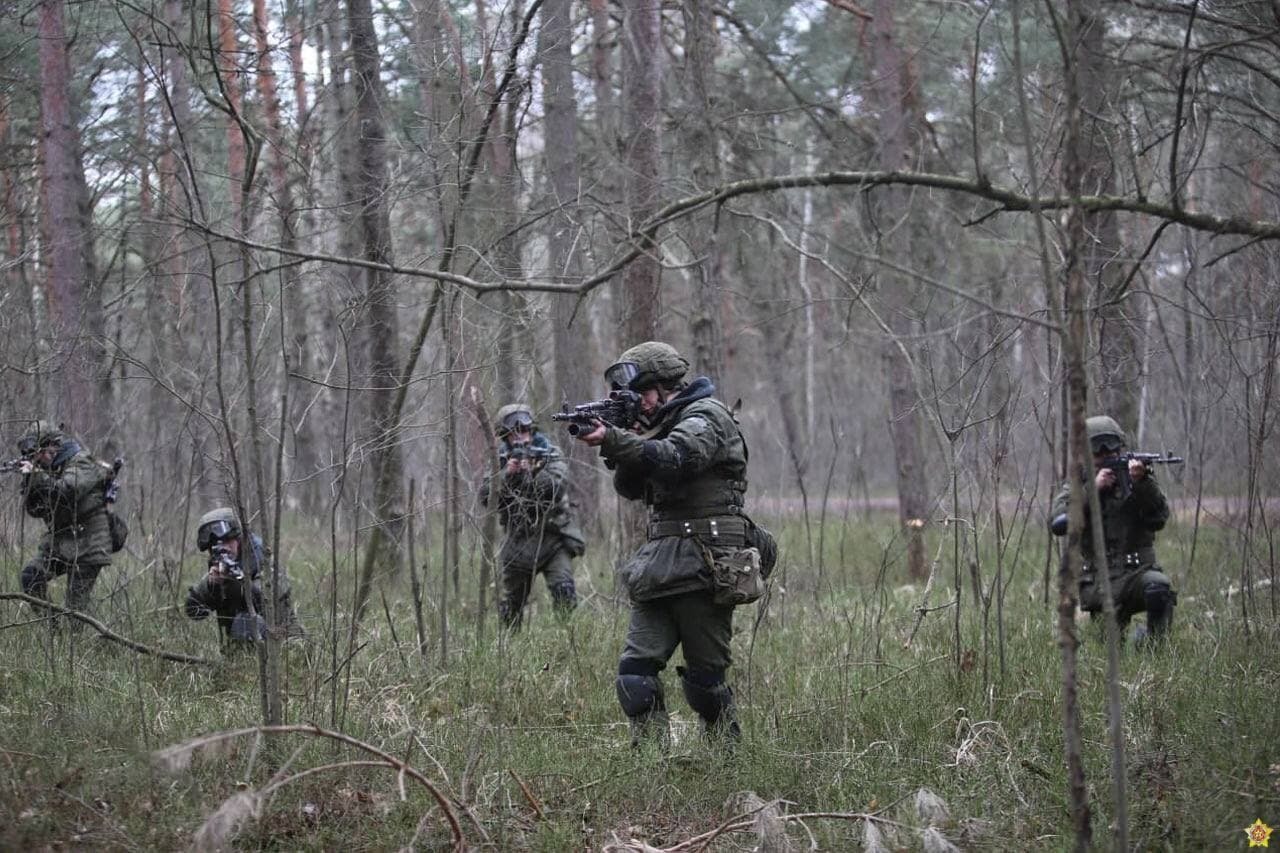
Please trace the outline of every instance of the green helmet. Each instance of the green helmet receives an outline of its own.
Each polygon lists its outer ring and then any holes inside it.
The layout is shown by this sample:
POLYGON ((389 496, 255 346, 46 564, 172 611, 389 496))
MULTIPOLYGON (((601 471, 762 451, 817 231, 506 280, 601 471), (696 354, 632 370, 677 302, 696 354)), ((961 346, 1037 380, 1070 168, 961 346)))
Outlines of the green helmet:
POLYGON ((17 445, 20 453, 24 456, 30 456, 45 446, 64 443, 65 437, 60 425, 56 425, 51 421, 37 419, 19 440, 17 445))
POLYGON ((613 387, 640 391, 656 385, 675 387, 689 370, 689 362, 671 345, 658 341, 647 341, 629 348, 621 354, 616 362, 605 371, 605 380, 613 387))
POLYGON ((1109 416, 1101 415, 1087 418, 1086 423, 1086 430, 1093 453, 1098 453, 1112 451, 1118 451, 1127 445, 1126 435, 1116 420, 1109 416))
POLYGON ((521 403, 511 403, 500 408, 495 419, 494 430, 497 437, 502 438, 521 427, 532 431, 534 427, 534 420, 532 410, 528 405, 521 403))
POLYGON ((209 550, 213 545, 226 540, 239 537, 241 533, 241 527, 234 510, 229 507, 220 507, 205 513, 199 520, 197 531, 197 546, 199 550, 204 551, 209 550))

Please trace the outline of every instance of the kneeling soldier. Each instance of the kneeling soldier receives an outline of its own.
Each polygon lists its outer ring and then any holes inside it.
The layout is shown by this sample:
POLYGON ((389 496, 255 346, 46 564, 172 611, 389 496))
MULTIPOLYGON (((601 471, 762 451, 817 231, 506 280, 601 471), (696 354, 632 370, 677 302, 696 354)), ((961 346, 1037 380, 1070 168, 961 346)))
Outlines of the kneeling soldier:
MULTIPOLYGON (((260 567, 268 562, 271 553, 256 534, 250 535, 250 547, 246 546, 238 520, 232 508, 223 507, 212 510, 200 518, 197 533, 197 549, 208 553, 208 573, 189 588, 184 611, 190 619, 202 620, 214 613, 225 644, 229 648, 252 643, 267 633, 267 623, 260 581, 260 567)), ((279 621, 292 633, 298 628, 292 609, 289 585, 282 569, 280 573, 281 583, 278 599, 280 607, 279 621)))

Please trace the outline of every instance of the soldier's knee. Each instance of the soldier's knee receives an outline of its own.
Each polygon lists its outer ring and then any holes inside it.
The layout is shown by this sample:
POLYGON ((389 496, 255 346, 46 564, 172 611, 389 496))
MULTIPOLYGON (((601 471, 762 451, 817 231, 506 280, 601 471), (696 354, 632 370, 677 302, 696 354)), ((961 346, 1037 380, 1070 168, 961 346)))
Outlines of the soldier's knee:
POLYGON ((678 671, 686 700, 692 709, 708 722, 716 722, 733 707, 733 692, 725 683, 725 669, 696 669, 680 667, 678 671))
POLYGON ((1148 577, 1143 584, 1143 595, 1146 606, 1148 612, 1161 612, 1177 604, 1177 596, 1170 583, 1162 574, 1155 577, 1148 577))
POLYGON ((656 710, 665 710, 662 685, 658 677, 661 665, 654 660, 631 658, 624 658, 620 661, 619 669, 615 684, 618 701, 627 717, 642 717, 656 710))
POLYGON ((572 610, 577 606, 576 588, 572 579, 554 584, 550 588, 550 594, 554 608, 565 610, 572 610))
POLYGON ((248 612, 243 612, 236 615, 232 621, 229 631, 230 638, 237 641, 253 642, 260 638, 266 638, 266 621, 259 615, 255 614, 252 618, 248 612), (257 631, 255 636, 254 628, 256 624, 257 631))

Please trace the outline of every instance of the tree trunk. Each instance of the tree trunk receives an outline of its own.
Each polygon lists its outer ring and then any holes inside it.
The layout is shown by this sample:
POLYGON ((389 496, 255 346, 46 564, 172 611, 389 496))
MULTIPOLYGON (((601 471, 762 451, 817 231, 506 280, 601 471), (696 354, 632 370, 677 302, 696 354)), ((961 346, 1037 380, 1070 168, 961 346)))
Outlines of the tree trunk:
MULTIPOLYGON (((883 352, 890 399, 889 428, 894 449, 899 501, 899 513, 907 549, 908 577, 920 582, 927 577, 923 544, 923 528, 928 518, 928 499, 922 455, 918 398, 906 341, 913 330, 913 281, 886 268, 879 271, 879 290, 892 337, 884 343, 883 352)), ((896 4, 889 0, 876 0, 873 29, 874 82, 872 87, 879 114, 880 164, 884 170, 902 169, 914 162, 913 152, 918 143, 911 83, 904 53, 897 42, 893 14, 896 4)), ((910 232, 902 220, 907 211, 908 196, 903 188, 891 187, 878 192, 877 217, 881 232, 880 254, 890 260, 910 258, 913 250, 910 232)))
MULTIPOLYGON (((625 194, 629 225, 633 229, 648 219, 656 210, 660 187, 660 103, 663 54, 660 41, 661 9, 659 0, 623 0, 622 56, 625 140, 624 154, 625 194)), ((629 345, 657 337, 660 318, 660 266, 653 240, 642 239, 643 254, 626 267, 622 277, 623 326, 629 345)))
MULTIPOLYGON (((681 124, 684 150, 692 161, 692 192, 701 192, 720 184, 721 175, 716 128, 717 112, 714 96, 715 20, 711 4, 696 0, 684 0, 682 8, 685 26, 685 101, 681 124)), ((691 269, 695 290, 691 328, 693 340, 693 363, 696 370, 713 378, 724 394, 724 349, 720 276, 721 259, 717 231, 718 207, 699 214, 689 222, 687 242, 693 256, 691 269)))
MULTIPOLYGON (((266 125, 271 184, 279 220, 281 246, 287 251, 295 251, 300 247, 297 235, 297 213, 288 172, 288 158, 276 78, 271 58, 266 0, 253 0, 253 19, 257 64, 257 88, 266 125)), ((306 416, 310 387, 297 377, 286 377, 291 408, 288 419, 293 439, 293 468, 291 480, 299 484, 304 506, 316 511, 324 504, 316 475, 321 468, 316 431, 306 416)), ((284 293, 281 340, 289 347, 288 360, 297 372, 307 374, 312 363, 308 349, 308 313, 297 265, 289 265, 278 273, 284 293)), ((301 73, 299 54, 294 70, 295 94, 300 110, 305 109, 306 89, 301 73)), ((301 50, 300 32, 290 41, 291 59, 293 49, 301 50)))
POLYGON ((595 97, 596 111, 596 123, 602 147, 611 154, 616 154, 619 143, 610 68, 610 19, 607 0, 589 0, 592 32, 591 75, 595 97))
MULTIPOLYGON (((1143 370, 1143 320, 1139 301, 1126 290, 1127 273, 1117 214, 1111 210, 1084 213, 1083 263, 1086 281, 1091 284, 1098 359, 1096 389, 1100 413, 1111 414, 1132 436, 1138 425, 1138 399, 1143 370)), ((1114 195, 1116 191, 1115 164, 1108 128, 1113 122, 1114 81, 1118 80, 1103 51, 1108 21, 1095 2, 1085 2, 1079 7, 1075 24, 1080 48, 1076 51, 1081 97, 1081 192, 1085 195, 1114 195)))
MULTIPOLYGON (((550 278, 554 280, 575 281, 580 273, 580 266, 574 248, 578 240, 580 213, 578 206, 579 179, 576 96, 573 90, 571 0, 545 0, 543 7, 539 50, 543 75, 543 103, 546 127, 544 154, 553 211, 548 220, 550 278)), ((589 348, 589 336, 583 333, 587 325, 586 306, 572 295, 552 296, 554 313, 553 342, 555 365, 555 385, 551 400, 581 401, 593 398, 593 382, 588 368, 595 360, 589 348), (570 322, 577 322, 577 330, 570 328, 570 322)), ((569 440, 564 447, 572 471, 570 499, 578 505, 580 521, 595 530, 598 522, 598 480, 588 472, 593 471, 595 454, 580 442, 569 440)))
POLYGON ((58 399, 58 416, 67 418, 67 427, 106 456, 115 442, 110 434, 110 375, 104 370, 103 309, 95 262, 91 207, 85 179, 80 139, 72 108, 69 45, 64 22, 62 0, 42 0, 39 7, 38 48, 40 73, 42 254, 47 268, 47 294, 52 336, 66 361, 58 399))
MULTIPOLYGON (((1059 575, 1058 640, 1062 656, 1064 749, 1067 765, 1070 812, 1075 834, 1075 850, 1087 851, 1092 843, 1091 813, 1083 763, 1077 668, 1078 639, 1076 629, 1077 586, 1081 569, 1081 546, 1084 524, 1084 487, 1092 485, 1092 459, 1088 454, 1085 424, 1088 386, 1085 355, 1087 337, 1085 315, 1086 296, 1085 219, 1079 205, 1073 204, 1068 212, 1065 266, 1063 357, 1066 370, 1068 439, 1069 520, 1059 575)), ((1064 165, 1065 191, 1077 199, 1083 190, 1087 159, 1083 156, 1082 128, 1083 112, 1076 66, 1066 66, 1067 110, 1066 148, 1064 165)), ((1075 24, 1078 4, 1068 2, 1068 13, 1075 24)), ((1075 48, 1074 33, 1067 31, 1068 47, 1075 48)), ((1080 49, 1070 49, 1070 53, 1078 58, 1080 49)))
MULTIPOLYGON (((362 271, 365 284, 368 340, 364 342, 369 356, 369 399, 367 415, 375 441, 372 452, 375 478, 373 501, 370 508, 373 518, 356 592, 353 635, 379 570, 393 564, 403 522, 400 508, 403 479, 395 410, 396 386, 399 380, 395 351, 398 339, 394 277, 382 270, 366 269, 362 271)), ((385 124, 379 53, 370 0, 349 0, 347 6, 355 101, 356 184, 359 203, 359 229, 362 239, 361 257, 376 264, 393 264, 389 211, 385 124)))

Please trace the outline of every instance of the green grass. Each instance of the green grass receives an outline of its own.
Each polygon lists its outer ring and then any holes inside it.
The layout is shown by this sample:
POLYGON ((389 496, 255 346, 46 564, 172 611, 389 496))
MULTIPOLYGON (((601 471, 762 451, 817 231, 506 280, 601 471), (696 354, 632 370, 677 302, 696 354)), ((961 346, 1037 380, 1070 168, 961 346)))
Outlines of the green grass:
MULTIPOLYGON (((327 609, 328 554, 295 543, 289 551, 294 586, 310 638, 286 647, 287 721, 336 728, 406 760, 451 797, 470 845, 497 850, 599 849, 618 838, 669 847, 734 816, 740 792, 787 801, 788 812, 881 813, 914 828, 911 798, 925 786, 948 802, 953 820, 943 831, 965 849, 1065 848, 1070 842, 1061 729, 1061 668, 1052 615, 1042 602, 1043 536, 1038 525, 1004 555, 1006 579, 1004 668, 997 648, 994 605, 984 626, 970 592, 969 544, 962 550, 961 667, 956 666, 954 607, 931 612, 907 649, 921 589, 905 586, 892 524, 876 518, 870 524, 828 521, 821 572, 803 561, 805 532, 794 522, 781 531, 786 549, 767 616, 751 605, 736 615, 734 683, 746 740, 730 755, 702 744, 672 672, 665 679, 678 740, 669 758, 650 750, 632 753, 612 685, 627 612, 611 600, 606 554, 593 552, 578 570, 591 596, 566 625, 555 620, 540 587, 524 633, 500 640, 491 615, 477 634, 475 576, 466 568, 460 606, 450 606, 450 654, 444 667, 433 635, 425 659, 416 653, 407 578, 386 588, 397 646, 377 595, 365 618, 364 647, 337 681, 339 712, 334 720, 327 609)), ((266 784, 274 762, 294 771, 368 757, 319 739, 292 734, 258 746, 251 737, 197 755, 187 770, 171 775, 151 761, 153 751, 203 735, 260 722, 256 661, 241 657, 209 670, 166 663, 102 642, 90 631, 52 631, 40 623, 5 628, 0 653, 0 849, 55 848, 178 849, 228 796, 266 784)), ((1256 818, 1280 824, 1280 718, 1275 714, 1280 634, 1264 593, 1246 636, 1237 599, 1228 604, 1223 592, 1239 573, 1239 542, 1224 528, 1201 528, 1192 567, 1189 529, 1168 531, 1160 552, 1182 596, 1173 642, 1159 655, 1127 653, 1122 660, 1131 842, 1139 849, 1245 849, 1244 828, 1256 818)), ((397 849, 413 840, 419 849, 446 849, 450 837, 426 792, 408 780, 402 802, 395 773, 373 767, 312 774, 280 789, 234 841, 239 849, 397 849)), ((100 614, 123 634, 164 648, 217 657, 215 628, 185 620, 138 561, 128 559, 99 581, 100 614)), ((1079 690, 1096 839, 1107 842, 1112 806, 1105 706, 1105 652, 1098 632, 1084 628, 1079 690)), ((858 847, 863 829, 854 819, 812 818, 804 824, 823 850, 858 847)), ((942 557, 932 607, 953 597, 950 531, 930 533, 928 554, 942 557)), ((0 603, 0 626, 33 619, 29 608, 0 603)), ((752 849, 754 835, 725 834, 713 850, 752 849)), ((984 580, 994 571, 993 544, 984 532, 978 544, 984 580)), ((904 829, 894 841, 906 850, 920 847, 919 835, 904 829)), ((17 555, 6 555, 6 583, 16 586, 17 555)), ((185 587, 201 570, 190 560, 182 572, 185 587)), ((808 845, 805 829, 791 825, 793 842, 808 845)))

